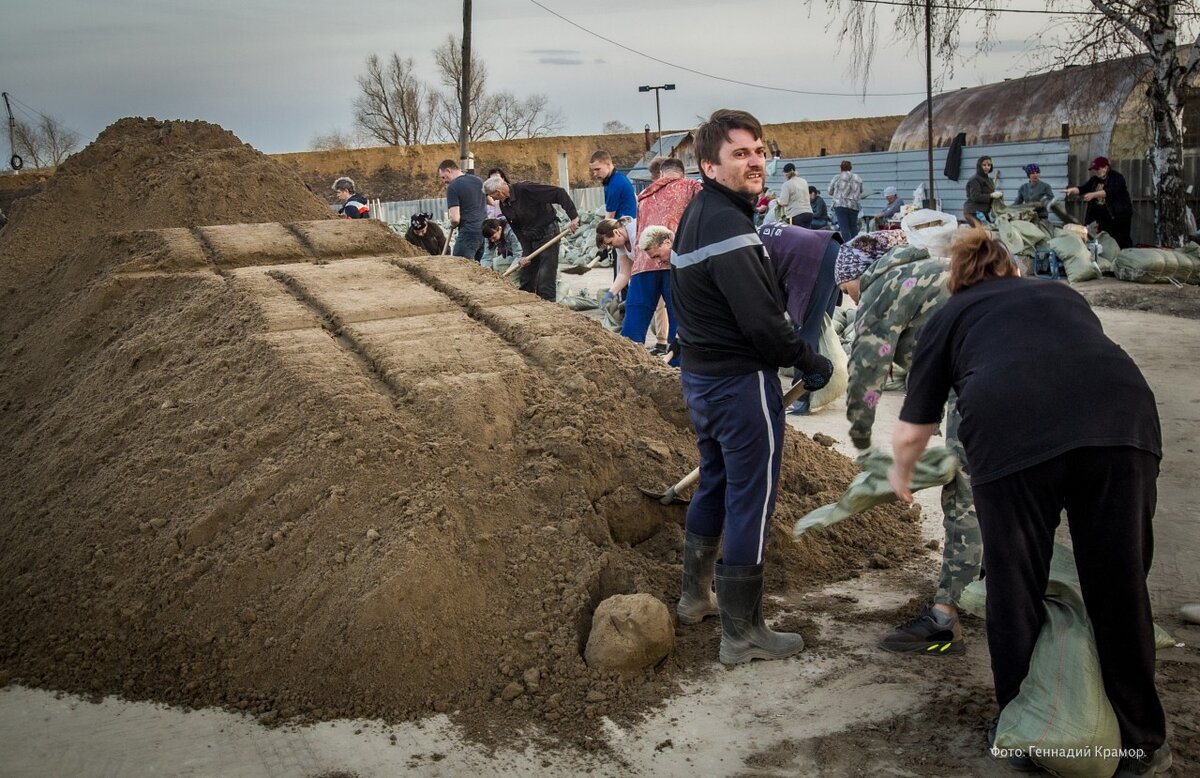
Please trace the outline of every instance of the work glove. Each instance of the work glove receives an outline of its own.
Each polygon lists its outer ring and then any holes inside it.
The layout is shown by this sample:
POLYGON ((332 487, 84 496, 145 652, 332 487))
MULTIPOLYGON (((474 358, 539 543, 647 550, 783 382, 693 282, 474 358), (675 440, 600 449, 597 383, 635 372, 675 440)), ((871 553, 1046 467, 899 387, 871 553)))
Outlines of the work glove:
POLYGON ((998 190, 992 193, 991 196, 994 199, 999 199, 1003 197, 1003 192, 998 190))
POLYGON ((806 390, 810 392, 814 392, 826 386, 833 375, 833 365, 829 359, 819 354, 814 354, 809 361, 808 369, 802 369, 798 364, 797 368, 802 370, 802 381, 806 390))
POLYGON ((612 302, 615 297, 614 293, 610 290, 605 292, 601 300, 601 306, 606 307, 612 302))

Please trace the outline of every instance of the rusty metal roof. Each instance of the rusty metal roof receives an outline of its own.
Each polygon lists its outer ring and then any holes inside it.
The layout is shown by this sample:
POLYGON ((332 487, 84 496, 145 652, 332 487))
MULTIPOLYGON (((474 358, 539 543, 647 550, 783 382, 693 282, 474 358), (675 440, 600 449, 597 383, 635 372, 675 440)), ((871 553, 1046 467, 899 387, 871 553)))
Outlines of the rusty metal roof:
MULTIPOLYGON (((966 132, 967 145, 975 145, 1061 138, 1063 123, 1069 123, 1073 135, 1078 131, 1089 136, 1080 150, 1085 152, 1093 146, 1107 150, 1118 115, 1147 69, 1145 57, 1129 57, 1094 65, 1070 67, 1046 73, 935 95, 933 99, 934 142, 937 147, 948 146, 959 132, 966 132)), ((923 100, 901 123, 893 135, 890 151, 925 149, 927 143, 926 104, 923 100)))

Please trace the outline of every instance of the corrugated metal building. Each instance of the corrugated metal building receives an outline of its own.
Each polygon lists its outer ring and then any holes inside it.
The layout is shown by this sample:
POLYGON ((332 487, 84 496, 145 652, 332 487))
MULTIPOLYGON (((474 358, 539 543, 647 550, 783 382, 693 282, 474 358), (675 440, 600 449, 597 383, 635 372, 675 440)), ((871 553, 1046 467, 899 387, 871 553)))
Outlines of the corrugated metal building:
MULTIPOLYGON (((934 146, 948 146, 959 132, 965 133, 967 145, 974 145, 1063 138, 1066 123, 1071 154, 1081 159, 1102 155, 1118 158, 1138 158, 1144 156, 1150 140, 1145 107, 1145 80, 1150 76, 1147 57, 1129 57, 1093 65, 1067 68, 937 95, 933 99, 934 146)), ((900 124, 893 136, 890 151, 922 150, 927 144, 926 102, 922 101, 900 124)), ((1185 126, 1192 127, 1184 146, 1195 146, 1200 138, 1200 90, 1193 89, 1185 99, 1185 126)))

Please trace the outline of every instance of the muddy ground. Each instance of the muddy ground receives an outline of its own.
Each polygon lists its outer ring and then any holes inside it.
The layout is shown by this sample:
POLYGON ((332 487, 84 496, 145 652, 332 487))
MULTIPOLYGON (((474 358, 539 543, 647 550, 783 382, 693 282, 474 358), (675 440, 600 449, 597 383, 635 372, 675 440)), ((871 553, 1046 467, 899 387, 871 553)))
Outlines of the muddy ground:
MULTIPOLYGON (((535 726, 508 744, 480 744, 442 714, 400 727, 378 721, 342 720, 309 726, 264 728, 250 718, 213 710, 190 712, 109 698, 96 705, 75 697, 11 686, 0 693, 0 744, 10 757, 0 774, 328 776, 384 776, 403 771, 430 776, 523 774, 820 776, 987 776, 1009 774, 985 755, 983 728, 994 712, 982 622, 966 620, 967 656, 926 662, 877 651, 873 642, 885 629, 913 612, 930 595, 938 555, 930 550, 921 557, 804 593, 792 592, 774 602, 780 626, 800 628, 810 645, 794 660, 724 670, 715 661, 716 625, 680 630, 680 638, 709 654, 679 691, 637 724, 602 723, 603 749, 563 747, 537 739, 535 726)), ((1194 445, 1200 426, 1200 390, 1193 378, 1200 373, 1200 323, 1134 311, 1099 309, 1106 330, 1135 357, 1158 394, 1166 451, 1160 483, 1156 563, 1150 580, 1158 619, 1185 645, 1161 652, 1158 682, 1167 710, 1176 763, 1172 775, 1191 775, 1200 769, 1200 700, 1194 692, 1200 665, 1200 628, 1181 624, 1175 615, 1181 603, 1200 600, 1200 534, 1194 530, 1200 501, 1193 479, 1200 464, 1194 445)), ((807 435, 827 433, 849 454, 842 401, 814 416, 789 422, 807 435)), ((924 493, 923 538, 941 539, 935 494, 924 493)), ((879 434, 885 438, 902 398, 888 393, 881 402, 879 434)))

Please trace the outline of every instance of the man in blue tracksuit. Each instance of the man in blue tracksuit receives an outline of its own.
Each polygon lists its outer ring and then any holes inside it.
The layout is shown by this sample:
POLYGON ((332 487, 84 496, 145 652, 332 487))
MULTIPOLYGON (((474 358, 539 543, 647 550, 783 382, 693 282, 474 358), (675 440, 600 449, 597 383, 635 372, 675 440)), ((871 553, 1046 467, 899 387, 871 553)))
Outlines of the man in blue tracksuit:
POLYGON ((720 661, 725 664, 789 657, 804 648, 799 634, 773 632, 765 624, 761 611, 765 549, 778 481, 784 418, 777 368, 794 365, 810 392, 827 384, 833 365, 806 345, 786 314, 783 290, 775 267, 753 226, 754 203, 762 191, 766 158, 760 122, 744 111, 719 109, 695 132, 695 150, 703 177, 703 187, 684 212, 674 246, 671 277, 676 316, 683 391, 698 438, 701 476, 687 515, 681 600, 676 608, 681 624, 694 624, 719 611, 721 623, 720 661), (715 603, 711 588, 715 576, 715 603))
MULTIPOLYGON (((592 178, 602 183, 604 195, 606 218, 619 220, 626 216, 634 221, 629 226, 629 233, 631 240, 635 241, 638 234, 637 224, 638 208, 636 192, 631 182, 626 175, 616 170, 610 152, 603 150, 596 150, 589 159, 589 172, 592 178)), ((613 266, 614 280, 618 276, 619 261, 614 261, 613 266)), ((624 300, 624 290, 620 295, 624 300)))

